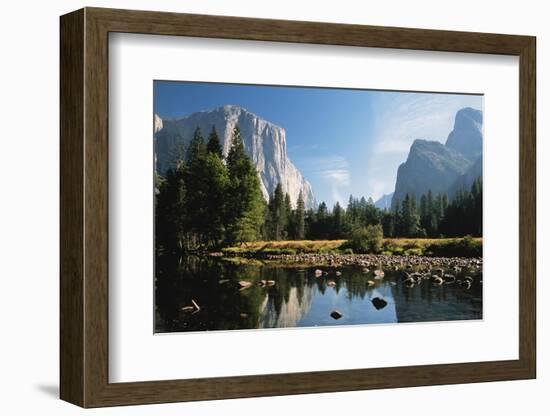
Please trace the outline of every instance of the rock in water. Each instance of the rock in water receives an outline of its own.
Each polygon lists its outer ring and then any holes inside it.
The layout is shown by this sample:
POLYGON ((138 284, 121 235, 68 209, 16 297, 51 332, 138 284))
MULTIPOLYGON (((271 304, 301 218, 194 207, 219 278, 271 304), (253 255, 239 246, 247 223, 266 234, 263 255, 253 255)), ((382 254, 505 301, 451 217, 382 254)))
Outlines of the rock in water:
POLYGON ((248 288, 252 286, 252 282, 242 280, 238 282, 240 287, 241 287, 241 290, 244 289, 248 288))
POLYGON ((439 276, 435 276, 433 279, 433 283, 438 285, 442 285, 444 282, 443 278, 439 276))
POLYGON ((371 300, 371 301, 374 307, 378 310, 383 309, 386 305, 387 307, 387 301, 384 300, 384 299, 377 297, 376 297, 371 300))
POLYGON ((299 193, 302 192, 306 209, 314 208, 316 204, 315 199, 311 185, 287 156, 286 134, 285 130, 236 105, 227 105, 212 110, 199 112, 177 119, 162 119, 156 114, 154 129, 156 168, 161 175, 165 173, 175 157, 175 151, 182 145, 187 146, 192 138, 196 128, 200 128, 202 135, 206 138, 214 125, 220 139, 224 155, 227 156, 231 145, 232 134, 235 126, 239 127, 243 139, 246 152, 251 158, 257 169, 261 184, 262 193, 267 201, 279 182, 285 192, 289 194, 292 206, 296 206, 299 193))
POLYGON ((331 317, 336 320, 340 319, 343 315, 342 313, 337 310, 333 310, 330 314, 331 317))
POLYGON ((382 279, 384 276, 384 271, 380 270, 375 270, 374 273, 375 279, 382 279))

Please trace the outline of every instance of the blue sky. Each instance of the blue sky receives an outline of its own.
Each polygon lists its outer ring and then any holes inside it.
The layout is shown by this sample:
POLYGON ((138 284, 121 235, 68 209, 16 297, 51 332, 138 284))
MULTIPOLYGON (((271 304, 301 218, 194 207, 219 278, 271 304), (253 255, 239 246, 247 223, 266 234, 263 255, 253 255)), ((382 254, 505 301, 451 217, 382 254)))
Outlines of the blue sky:
POLYGON ((155 112, 164 118, 176 118, 229 104, 238 105, 285 129, 289 157, 311 184, 318 202, 324 201, 331 206, 337 201, 346 204, 350 194, 378 199, 382 194, 393 192, 398 165, 405 161, 411 144, 417 138, 433 140, 444 142, 452 129, 456 112, 466 106, 482 110, 483 97, 475 95, 426 93, 291 87, 230 84, 174 82, 155 81, 154 86, 154 100, 155 112))

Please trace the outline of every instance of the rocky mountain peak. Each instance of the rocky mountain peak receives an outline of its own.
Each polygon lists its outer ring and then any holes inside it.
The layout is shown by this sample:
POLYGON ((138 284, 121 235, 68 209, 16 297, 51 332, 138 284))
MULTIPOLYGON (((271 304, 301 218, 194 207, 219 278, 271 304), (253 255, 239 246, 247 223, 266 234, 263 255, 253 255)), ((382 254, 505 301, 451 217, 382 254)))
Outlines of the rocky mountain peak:
POLYGON ((483 131, 482 133, 483 118, 482 111, 467 107, 458 111, 455 117, 454 127, 447 139, 446 146, 461 153, 472 162, 482 154, 482 145, 483 131))

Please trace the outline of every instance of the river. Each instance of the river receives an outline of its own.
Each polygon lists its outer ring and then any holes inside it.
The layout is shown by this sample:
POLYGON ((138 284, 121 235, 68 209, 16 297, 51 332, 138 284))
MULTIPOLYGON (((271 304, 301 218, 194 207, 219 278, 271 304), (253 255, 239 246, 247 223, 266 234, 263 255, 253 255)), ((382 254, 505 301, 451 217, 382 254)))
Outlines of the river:
POLYGON ((234 259, 230 262, 222 259, 190 257, 185 259, 163 258, 157 259, 155 285, 155 333, 192 331, 356 325, 482 319, 482 281, 481 270, 469 270, 451 271, 458 281, 436 284, 424 270, 425 278, 412 285, 404 279, 416 270, 384 270, 384 277, 376 279, 373 270, 366 271, 364 267, 356 266, 327 267, 253 262, 234 259), (471 285, 464 279, 467 275, 471 285))

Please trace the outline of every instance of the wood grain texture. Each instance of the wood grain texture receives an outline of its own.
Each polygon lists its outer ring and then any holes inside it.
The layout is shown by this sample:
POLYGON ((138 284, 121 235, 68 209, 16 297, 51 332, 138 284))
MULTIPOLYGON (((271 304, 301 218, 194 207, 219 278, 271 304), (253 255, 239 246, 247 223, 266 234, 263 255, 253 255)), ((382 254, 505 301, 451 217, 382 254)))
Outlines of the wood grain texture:
POLYGON ((63 399, 84 407, 91 407, 276 395, 297 394, 534 378, 536 373, 535 294, 535 155, 535 41, 534 37, 321 23, 88 8, 61 17, 61 395, 63 399), (126 383, 108 383, 108 71, 108 32, 118 32, 353 46, 514 55, 520 57, 520 267, 519 271, 520 339, 519 360, 301 373, 126 383))
POLYGON ((532 378, 536 378, 536 41, 533 37, 520 54, 520 100, 519 107, 520 121, 519 142, 520 162, 520 174, 519 187, 520 201, 519 212, 520 218, 519 225, 520 245, 519 295, 520 315, 519 319, 520 359, 528 370, 532 378))
POLYGON ((84 49, 84 11, 78 11, 61 19, 60 26, 60 160, 60 337, 60 398, 79 405, 84 405, 83 379, 85 372, 83 356, 84 344, 84 319, 83 260, 84 250, 83 207, 84 185, 83 181, 84 163, 83 151, 84 125, 83 103, 84 81, 83 75, 84 63, 83 55, 84 49))

